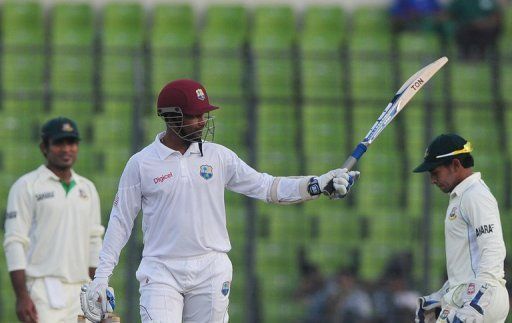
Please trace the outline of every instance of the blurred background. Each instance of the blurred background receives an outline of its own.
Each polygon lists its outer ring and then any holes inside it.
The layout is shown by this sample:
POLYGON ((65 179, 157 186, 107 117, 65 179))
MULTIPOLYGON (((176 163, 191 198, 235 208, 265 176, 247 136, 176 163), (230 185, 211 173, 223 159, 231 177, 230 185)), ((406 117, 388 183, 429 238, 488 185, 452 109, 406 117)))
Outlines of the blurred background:
MULTIPOLYGON (((45 162, 38 148, 40 124, 58 115, 74 118, 83 136, 76 171, 94 181, 101 196, 103 223, 106 227, 118 180, 128 158, 154 139, 157 132, 164 130, 164 123, 156 115, 155 98, 164 84, 177 78, 194 78, 205 85, 213 105, 217 105, 215 141, 230 148, 255 169, 275 175, 320 174, 340 165, 363 137, 402 83, 415 71, 443 55, 451 59, 381 135, 357 166, 363 176, 346 201, 331 202, 324 198, 307 204, 285 207, 266 204, 230 193, 226 196, 228 227, 233 248, 229 254, 235 268, 229 307, 231 322, 413 322, 416 297, 439 289, 445 280, 443 220, 448 197, 430 184, 426 175, 412 175, 412 170, 423 158, 424 148, 439 133, 457 132, 474 144, 475 170, 480 171, 499 202, 506 245, 512 249, 511 153, 512 149, 512 7, 504 0, 497 11, 487 10, 480 18, 456 6, 475 1, 305 1, 194 1, 190 2, 72 1, 6 1, 0 2, 0 208, 5 209, 9 187, 20 176, 45 162)), ((139 215, 131 238, 111 279, 123 322, 139 322, 138 287, 135 275, 142 249, 139 215)), ((3 253, 0 257, 0 322, 16 322, 15 301, 3 253)))

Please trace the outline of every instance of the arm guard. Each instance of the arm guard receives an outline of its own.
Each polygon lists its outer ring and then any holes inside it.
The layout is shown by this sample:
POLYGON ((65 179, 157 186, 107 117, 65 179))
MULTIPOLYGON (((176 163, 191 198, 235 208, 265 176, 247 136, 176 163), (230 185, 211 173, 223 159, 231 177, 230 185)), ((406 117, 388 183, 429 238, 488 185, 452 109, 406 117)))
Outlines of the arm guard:
POLYGON ((275 177, 271 186, 267 200, 271 203, 283 205, 295 204, 310 200, 315 199, 322 193, 315 176, 293 176, 291 177, 275 177), (284 197, 279 195, 284 192, 287 195, 284 197), (284 187, 280 187, 280 185, 285 185, 284 187))

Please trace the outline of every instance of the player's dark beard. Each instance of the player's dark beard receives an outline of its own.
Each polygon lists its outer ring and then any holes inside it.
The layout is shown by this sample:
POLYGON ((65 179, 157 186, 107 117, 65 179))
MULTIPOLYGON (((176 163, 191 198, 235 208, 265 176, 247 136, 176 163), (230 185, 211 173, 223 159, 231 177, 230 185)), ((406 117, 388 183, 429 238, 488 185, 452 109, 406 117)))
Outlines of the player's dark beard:
POLYGON ((180 138, 186 142, 202 142, 203 129, 186 134, 184 127, 181 127, 178 133, 177 133, 180 138))
POLYGON ((211 117, 209 113, 207 115, 206 121, 201 129, 193 131, 187 133, 190 127, 194 127, 198 124, 191 124, 183 125, 183 115, 174 113, 168 113, 163 115, 159 115, 164 119, 168 129, 172 130, 176 135, 181 140, 188 145, 195 142, 200 143, 209 139, 210 137, 209 141, 213 141, 214 136, 214 132, 215 126, 213 121, 214 117, 211 117))

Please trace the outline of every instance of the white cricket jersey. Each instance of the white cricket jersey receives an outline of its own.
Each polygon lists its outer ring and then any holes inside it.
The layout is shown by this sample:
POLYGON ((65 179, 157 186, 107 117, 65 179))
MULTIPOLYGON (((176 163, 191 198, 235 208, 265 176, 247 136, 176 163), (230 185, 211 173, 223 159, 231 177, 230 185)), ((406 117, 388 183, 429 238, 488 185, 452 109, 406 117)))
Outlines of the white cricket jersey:
MULTIPOLYGON (((268 174, 257 172, 240 159, 234 152, 221 145, 207 142, 202 145, 203 155, 202 157, 197 143, 193 143, 184 154, 169 148, 161 143, 160 139, 164 133, 159 133, 154 142, 130 158, 122 174, 105 236, 103 247, 100 253, 100 261, 95 277, 109 277, 118 261, 120 252, 129 238, 134 220, 141 209, 143 214, 142 227, 144 244, 143 257, 156 257, 162 260, 198 256, 212 251, 228 252, 231 248, 227 229, 223 190, 227 189, 254 198, 267 201, 269 193, 274 177, 268 174)), ((300 199, 299 186, 299 179, 287 179, 281 183, 277 193, 281 200, 293 201, 300 199)))
POLYGON ((475 279, 483 281, 492 280, 502 282, 504 275, 504 261, 506 254, 503 238, 498 205, 496 200, 482 179, 480 173, 474 173, 458 184, 450 194, 450 199, 446 214, 445 225, 445 240, 447 271, 450 288, 475 279))
POLYGON ((9 193, 6 215, 4 247, 9 271, 20 270, 25 270, 27 276, 36 278, 48 276, 60 278, 63 282, 76 283, 87 281, 89 278, 88 267, 97 267, 99 251, 101 247, 101 239, 104 229, 101 225, 100 205, 97 190, 92 182, 72 171, 72 179, 76 183, 67 194, 58 177, 44 165, 35 170, 22 176, 12 186, 9 193))

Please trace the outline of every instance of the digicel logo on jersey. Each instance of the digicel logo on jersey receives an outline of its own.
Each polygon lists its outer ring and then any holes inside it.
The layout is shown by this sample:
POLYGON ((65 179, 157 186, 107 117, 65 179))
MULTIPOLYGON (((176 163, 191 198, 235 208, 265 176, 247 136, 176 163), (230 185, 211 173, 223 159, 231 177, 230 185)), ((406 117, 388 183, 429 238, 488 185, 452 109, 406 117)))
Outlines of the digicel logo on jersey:
POLYGON ((159 177, 154 178, 153 180, 155 184, 161 183, 170 178, 173 176, 172 172, 168 172, 170 173, 163 175, 159 177))

